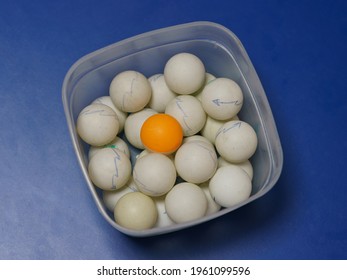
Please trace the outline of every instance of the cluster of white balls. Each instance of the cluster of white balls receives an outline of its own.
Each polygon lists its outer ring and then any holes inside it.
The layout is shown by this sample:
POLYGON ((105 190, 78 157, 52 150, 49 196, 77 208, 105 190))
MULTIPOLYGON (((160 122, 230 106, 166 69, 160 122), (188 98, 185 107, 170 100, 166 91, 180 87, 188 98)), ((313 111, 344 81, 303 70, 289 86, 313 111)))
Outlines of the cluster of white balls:
POLYGON ((88 170, 90 178, 94 185, 103 190, 103 200, 107 208, 114 213, 115 222, 126 228, 136 230, 143 230, 155 227, 163 227, 178 223, 188 222, 219 211, 223 207, 232 207, 244 201, 250 196, 252 189, 253 168, 249 160, 257 149, 257 135, 252 127, 237 116, 243 105, 243 93, 237 83, 228 78, 218 78, 206 72, 203 62, 195 55, 188 53, 179 53, 170 58, 165 65, 163 74, 156 74, 147 79, 142 73, 131 70, 122 72, 115 76, 110 85, 109 95, 98 98, 80 112, 77 121, 77 132, 82 139, 90 145, 88 170), (141 128, 146 119, 157 113, 163 113, 173 116, 181 125, 184 137, 182 144, 175 153, 167 155, 148 151, 142 143, 140 135, 141 128), (129 146, 118 134, 123 131, 129 144, 144 151, 137 156, 132 168, 129 146))

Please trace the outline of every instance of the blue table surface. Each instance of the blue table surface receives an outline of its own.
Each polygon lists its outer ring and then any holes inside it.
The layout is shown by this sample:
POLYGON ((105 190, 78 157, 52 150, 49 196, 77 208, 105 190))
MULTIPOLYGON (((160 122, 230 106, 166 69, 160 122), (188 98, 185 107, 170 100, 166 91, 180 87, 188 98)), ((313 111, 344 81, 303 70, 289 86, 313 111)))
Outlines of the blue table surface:
POLYGON ((346 69, 347 1, 277 1, 273 0, 259 1, 133 1, 80 0, 76 1, 2 0, 0 6, 0 259, 347 259, 347 172, 345 166, 347 151, 346 131, 347 95, 346 69), (61 90, 64 77, 70 66, 82 56, 100 48, 140 33, 178 24, 202 20, 220 23, 233 31, 243 43, 262 82, 275 118, 284 154, 284 163, 281 177, 273 189, 263 197, 233 212, 210 222, 178 232, 150 238, 131 238, 117 231, 102 218, 95 205, 77 161, 70 138, 62 105, 61 90))

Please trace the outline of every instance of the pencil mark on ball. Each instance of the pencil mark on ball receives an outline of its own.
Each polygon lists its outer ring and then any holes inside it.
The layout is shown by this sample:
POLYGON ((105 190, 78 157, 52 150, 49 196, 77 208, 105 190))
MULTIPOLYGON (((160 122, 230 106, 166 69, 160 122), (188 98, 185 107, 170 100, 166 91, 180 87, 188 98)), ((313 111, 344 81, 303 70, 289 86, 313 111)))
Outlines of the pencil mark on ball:
POLYGON ((217 99, 213 99, 212 102, 218 106, 229 104, 233 104, 237 106, 243 105, 241 104, 243 103, 238 101, 240 100, 230 101, 221 101, 218 97, 217 99))
POLYGON ((183 101, 179 98, 177 96, 176 100, 176 104, 179 109, 181 112, 183 116, 183 120, 182 120, 184 124, 184 125, 186 128, 186 133, 190 132, 191 130, 192 132, 192 128, 188 125, 187 120, 188 117, 189 119, 189 115, 187 115, 181 104, 183 101))
POLYGON ((136 73, 134 78, 131 80, 130 89, 124 93, 122 100, 122 108, 123 110, 126 109, 126 103, 130 101, 131 101, 131 100, 133 93, 135 82, 137 81, 138 77, 138 73, 136 73))
POLYGON ((134 169, 133 173, 133 177, 135 182, 138 187, 146 192, 151 195, 155 196, 159 194, 160 193, 156 192, 151 189, 144 183, 140 180, 138 178, 136 170, 134 169))
POLYGON ((176 98, 176 104, 179 109, 183 115, 183 117, 188 117, 188 116, 184 110, 181 104, 183 102, 180 98, 176 98))
POLYGON ((115 172, 113 176, 112 177, 112 189, 117 189, 116 180, 118 179, 119 175, 118 163, 121 159, 121 158, 117 150, 118 149, 112 148, 111 148, 114 153, 115 153, 114 162, 115 172))
POLYGON ((235 123, 229 127, 223 128, 218 130, 217 135, 216 133, 216 138, 219 134, 223 133, 223 134, 227 132, 232 129, 236 128, 240 128, 242 123, 243 122, 237 122, 235 123))
POLYGON ((217 162, 217 157, 215 151, 212 150, 202 144, 198 143, 198 142, 197 140, 196 145, 197 145, 206 150, 209 154, 209 155, 211 158, 214 164, 218 163, 217 162))
POLYGON ((95 109, 88 109, 82 112, 84 113, 81 114, 86 115, 99 114, 99 116, 109 116, 114 117, 114 116, 113 112, 110 112, 103 109, 93 110, 95 109))

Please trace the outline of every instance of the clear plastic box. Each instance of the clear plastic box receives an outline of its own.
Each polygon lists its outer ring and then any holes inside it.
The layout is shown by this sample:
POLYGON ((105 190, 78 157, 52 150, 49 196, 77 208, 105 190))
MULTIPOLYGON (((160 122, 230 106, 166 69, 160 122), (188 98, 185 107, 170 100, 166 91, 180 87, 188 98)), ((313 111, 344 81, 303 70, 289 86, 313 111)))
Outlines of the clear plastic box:
POLYGON ((261 83, 245 50, 238 38, 228 29, 218 24, 210 22, 194 22, 156 30, 126 39, 96 51, 81 58, 70 68, 63 82, 62 99, 68 126, 75 152, 89 189, 102 216, 116 229, 128 235, 139 237, 158 235, 179 230, 217 218, 257 199, 269 191, 277 181, 281 173, 283 162, 282 148, 271 110, 261 83), (87 170, 88 162, 88 146, 78 137, 75 124, 80 111, 98 97, 108 95, 109 85, 116 74, 126 70, 136 70, 149 77, 154 74, 163 73, 165 62, 173 55, 182 52, 189 52, 198 56, 203 62, 207 71, 218 77, 226 77, 235 80, 242 89, 244 96, 244 103, 239 118, 251 124, 258 136, 258 148, 251 160, 254 169, 253 190, 249 199, 233 207, 223 209, 217 213, 189 222, 161 228, 156 228, 140 231, 130 230, 122 227, 115 223, 113 216, 104 206, 100 190, 95 187, 89 178, 87 170))

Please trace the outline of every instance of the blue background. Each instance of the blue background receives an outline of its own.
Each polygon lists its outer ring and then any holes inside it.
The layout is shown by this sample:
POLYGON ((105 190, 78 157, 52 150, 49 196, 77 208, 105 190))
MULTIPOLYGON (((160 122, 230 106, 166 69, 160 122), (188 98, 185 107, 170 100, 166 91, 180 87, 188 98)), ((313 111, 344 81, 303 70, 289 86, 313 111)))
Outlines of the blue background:
POLYGON ((85 1, 1 0, 0 6, 0 259, 347 259, 347 172, 345 165, 347 152, 346 125, 347 102, 346 69, 347 10, 346 1, 277 1, 273 0, 261 1, 161 1, 85 1), (144 32, 173 25, 200 20, 217 22, 232 30, 243 43, 261 79, 276 121, 284 152, 284 163, 282 175, 273 189, 260 199, 232 213, 197 227, 166 235, 142 239, 128 237, 112 228, 101 216, 95 206, 77 162, 68 132, 61 99, 62 82, 69 67, 82 56, 107 45, 144 32))

